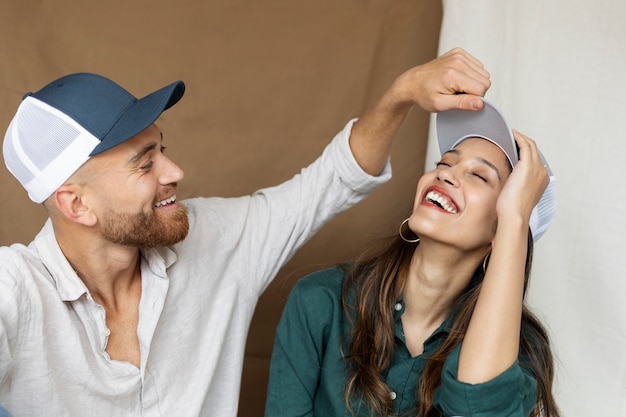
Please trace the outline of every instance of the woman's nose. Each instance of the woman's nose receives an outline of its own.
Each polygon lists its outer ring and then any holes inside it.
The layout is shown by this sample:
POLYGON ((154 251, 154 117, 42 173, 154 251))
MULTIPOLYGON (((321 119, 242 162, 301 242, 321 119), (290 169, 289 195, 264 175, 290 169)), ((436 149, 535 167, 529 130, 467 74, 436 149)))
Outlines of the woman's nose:
POLYGON ((454 167, 449 167, 447 166, 440 169, 437 172, 437 177, 440 181, 448 183, 449 185, 456 186, 458 183, 457 177, 455 172, 454 167))

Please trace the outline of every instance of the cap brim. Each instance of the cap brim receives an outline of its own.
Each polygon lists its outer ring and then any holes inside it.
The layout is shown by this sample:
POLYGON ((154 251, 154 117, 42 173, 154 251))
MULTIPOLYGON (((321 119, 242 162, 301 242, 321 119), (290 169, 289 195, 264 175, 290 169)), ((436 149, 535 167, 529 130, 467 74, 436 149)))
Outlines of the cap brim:
POLYGON ((439 147, 442 154, 452 149, 464 140, 473 137, 478 137, 488 140, 501 148, 506 155, 511 165, 515 166, 519 159, 516 145, 511 129, 500 112, 492 105, 488 101, 484 100, 484 108, 478 111, 452 110, 438 113, 436 117, 437 135, 439 147))
POLYGON ((158 119, 162 112, 176 104, 183 97, 185 90, 185 84, 181 81, 177 81, 133 102, 124 112, 108 133, 104 137, 99 145, 92 151, 91 156, 101 153, 133 137, 148 127, 158 119))

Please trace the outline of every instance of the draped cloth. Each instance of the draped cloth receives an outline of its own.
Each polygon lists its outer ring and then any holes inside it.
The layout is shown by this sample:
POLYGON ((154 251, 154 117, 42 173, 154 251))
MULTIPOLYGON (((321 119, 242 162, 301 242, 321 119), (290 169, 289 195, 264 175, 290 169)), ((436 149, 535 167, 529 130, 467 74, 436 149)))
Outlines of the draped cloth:
MULTIPOLYGON (((534 265, 528 297, 529 304, 547 326, 552 339, 557 363, 556 396, 564 417, 584 417, 594 415, 626 416, 626 219, 626 193, 622 184, 626 143, 623 122, 626 109, 626 44, 622 28, 626 17, 626 3, 622 0, 556 0, 550 1, 530 0, 444 0, 439 52, 444 52, 455 46, 463 47, 482 61, 492 77, 492 86, 486 96, 503 111, 512 127, 536 140, 557 177, 558 208, 553 225, 535 246, 534 265)), ((431 122, 426 168, 431 167, 438 155, 434 126, 431 122)))

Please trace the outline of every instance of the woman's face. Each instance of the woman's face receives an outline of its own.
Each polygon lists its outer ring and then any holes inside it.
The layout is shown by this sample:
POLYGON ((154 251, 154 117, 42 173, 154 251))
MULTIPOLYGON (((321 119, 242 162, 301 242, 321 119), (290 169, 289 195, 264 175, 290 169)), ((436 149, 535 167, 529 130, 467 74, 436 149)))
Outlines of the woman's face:
POLYGON ((450 244, 464 250, 472 250, 489 244, 493 238, 497 224, 496 203, 498 196, 510 174, 510 166, 504 152, 497 146, 489 141, 478 138, 471 138, 463 141, 452 150, 445 153, 435 169, 424 174, 418 182, 413 212, 409 221, 409 227, 422 239, 430 239, 450 244))

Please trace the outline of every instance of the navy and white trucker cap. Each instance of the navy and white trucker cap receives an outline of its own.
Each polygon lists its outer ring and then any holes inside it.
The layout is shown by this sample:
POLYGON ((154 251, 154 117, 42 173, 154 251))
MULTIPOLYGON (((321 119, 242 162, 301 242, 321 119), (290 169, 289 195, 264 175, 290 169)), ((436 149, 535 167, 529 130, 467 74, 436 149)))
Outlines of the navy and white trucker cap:
POLYGON ((26 94, 8 128, 3 142, 3 155, 6 166, 27 191, 30 199, 37 203, 42 203, 91 157, 107 150, 133 137, 155 122, 162 112, 176 104, 184 94, 185 86, 182 81, 177 81, 139 99, 108 78, 92 73, 75 73, 57 79, 36 92, 26 94))

